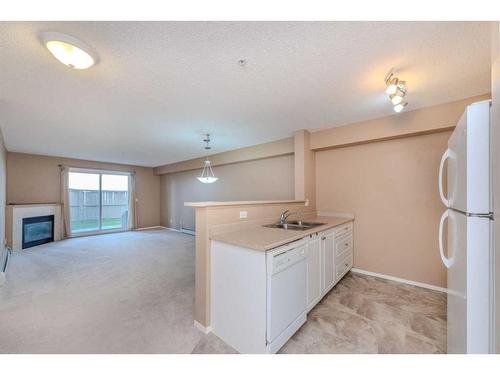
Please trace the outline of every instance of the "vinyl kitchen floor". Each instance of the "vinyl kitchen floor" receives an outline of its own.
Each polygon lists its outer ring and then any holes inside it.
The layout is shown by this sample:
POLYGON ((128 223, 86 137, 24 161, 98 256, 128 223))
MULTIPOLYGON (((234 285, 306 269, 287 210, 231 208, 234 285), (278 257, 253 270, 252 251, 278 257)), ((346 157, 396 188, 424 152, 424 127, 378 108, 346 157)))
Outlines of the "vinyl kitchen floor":
POLYGON ((309 313, 307 321, 279 352, 284 353, 446 353, 446 294, 358 274, 350 273, 309 313))

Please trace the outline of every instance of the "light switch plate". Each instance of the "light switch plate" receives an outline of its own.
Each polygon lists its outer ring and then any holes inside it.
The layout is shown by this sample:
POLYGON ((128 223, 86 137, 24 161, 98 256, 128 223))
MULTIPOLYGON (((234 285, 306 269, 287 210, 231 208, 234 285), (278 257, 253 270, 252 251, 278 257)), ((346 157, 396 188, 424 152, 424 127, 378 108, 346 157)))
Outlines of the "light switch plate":
POLYGON ((240 211, 239 215, 240 219, 247 218, 248 214, 248 212, 246 211, 240 211))

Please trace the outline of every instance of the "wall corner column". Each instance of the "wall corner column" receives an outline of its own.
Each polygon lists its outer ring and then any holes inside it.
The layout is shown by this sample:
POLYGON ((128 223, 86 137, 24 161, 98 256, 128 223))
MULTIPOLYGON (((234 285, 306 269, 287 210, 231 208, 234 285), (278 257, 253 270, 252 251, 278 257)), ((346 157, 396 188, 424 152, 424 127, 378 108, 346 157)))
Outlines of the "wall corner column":
POLYGON ((294 146, 295 156, 294 160, 295 168, 295 200, 308 200, 311 210, 316 210, 316 190, 315 183, 316 179, 315 172, 315 154, 310 147, 310 132, 304 129, 294 132, 294 146))

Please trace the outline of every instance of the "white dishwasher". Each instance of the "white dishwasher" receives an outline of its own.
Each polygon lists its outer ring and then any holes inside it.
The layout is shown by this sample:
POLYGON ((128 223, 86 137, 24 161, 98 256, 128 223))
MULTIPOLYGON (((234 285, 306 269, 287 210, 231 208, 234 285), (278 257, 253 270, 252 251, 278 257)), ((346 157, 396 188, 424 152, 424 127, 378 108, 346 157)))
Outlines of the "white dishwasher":
POLYGON ((267 252, 266 256, 267 272, 267 327, 266 332, 267 340, 267 344, 271 352, 275 352, 281 348, 305 322, 307 318, 307 266, 306 262, 307 256, 307 240, 300 240, 288 245, 267 252))

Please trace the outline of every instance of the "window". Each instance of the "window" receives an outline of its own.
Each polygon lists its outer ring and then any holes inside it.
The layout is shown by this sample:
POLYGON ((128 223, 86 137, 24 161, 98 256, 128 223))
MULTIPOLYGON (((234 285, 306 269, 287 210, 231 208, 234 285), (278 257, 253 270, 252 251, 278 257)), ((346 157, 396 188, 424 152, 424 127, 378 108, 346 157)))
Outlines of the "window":
POLYGON ((128 220, 129 190, 128 192, 129 180, 129 175, 111 172, 85 171, 69 171, 69 182, 70 224, 72 233, 90 232, 94 232, 114 230, 123 230, 127 228, 128 220))

